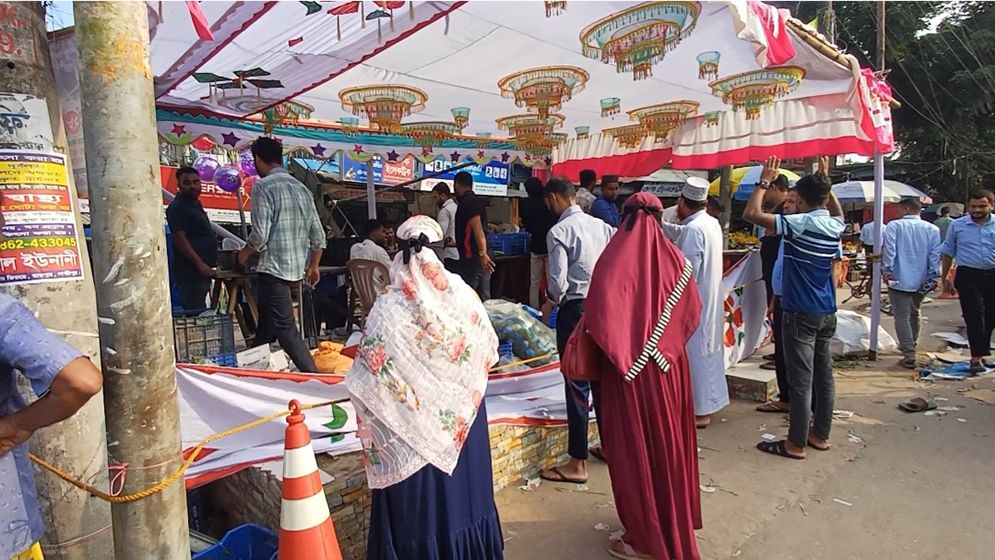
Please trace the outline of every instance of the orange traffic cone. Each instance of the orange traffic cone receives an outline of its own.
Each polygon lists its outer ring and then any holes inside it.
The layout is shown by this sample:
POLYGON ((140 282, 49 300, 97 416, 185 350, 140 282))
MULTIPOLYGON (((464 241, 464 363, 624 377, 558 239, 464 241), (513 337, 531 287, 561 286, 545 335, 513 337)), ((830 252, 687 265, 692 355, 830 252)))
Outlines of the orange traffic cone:
POLYGON ((327 501, 321 482, 309 433, 298 401, 292 400, 289 405, 292 412, 287 418, 288 426, 286 432, 278 560, 343 560, 328 507, 327 501))

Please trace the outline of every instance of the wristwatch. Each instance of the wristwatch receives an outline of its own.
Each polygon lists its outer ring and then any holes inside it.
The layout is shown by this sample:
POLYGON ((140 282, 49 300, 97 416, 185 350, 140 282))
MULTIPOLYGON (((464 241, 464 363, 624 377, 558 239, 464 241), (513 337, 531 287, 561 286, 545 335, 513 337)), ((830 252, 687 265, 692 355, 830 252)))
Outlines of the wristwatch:
POLYGON ((765 190, 769 188, 772 184, 768 181, 764 180, 761 180, 756 183, 756 186, 760 188, 765 190))

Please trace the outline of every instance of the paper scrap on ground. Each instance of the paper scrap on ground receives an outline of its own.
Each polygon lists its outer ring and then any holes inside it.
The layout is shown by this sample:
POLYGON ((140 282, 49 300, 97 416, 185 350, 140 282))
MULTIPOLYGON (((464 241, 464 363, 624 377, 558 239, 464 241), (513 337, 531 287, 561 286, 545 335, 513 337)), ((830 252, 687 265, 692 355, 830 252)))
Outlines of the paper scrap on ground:
POLYGON ((594 525, 594 530, 600 532, 608 531, 610 527, 605 523, 598 523, 594 525))
POLYGON ((541 484, 541 479, 537 478, 529 479, 524 486, 520 486, 519 489, 526 492, 532 492, 536 490, 541 484))
POLYGON ((833 417, 836 419, 848 419, 853 417, 855 413, 853 411, 845 410, 833 410, 833 417))
POLYGON ((769 441, 773 441, 777 438, 774 434, 768 433, 763 433, 761 436, 764 440, 769 441))
POLYGON ((966 423, 967 421, 967 419, 958 417, 956 420, 961 423, 966 423))
POLYGON ((946 411, 936 410, 929 410, 924 413, 925 416, 944 416, 948 413, 946 411))
POLYGON ((834 498, 833 501, 845 506, 851 507, 853 504, 851 503, 838 498, 834 498))
POLYGON ((703 485, 699 485, 701 491, 707 493, 712 494, 710 493, 715 493, 716 489, 716 487, 709 485, 703 485))

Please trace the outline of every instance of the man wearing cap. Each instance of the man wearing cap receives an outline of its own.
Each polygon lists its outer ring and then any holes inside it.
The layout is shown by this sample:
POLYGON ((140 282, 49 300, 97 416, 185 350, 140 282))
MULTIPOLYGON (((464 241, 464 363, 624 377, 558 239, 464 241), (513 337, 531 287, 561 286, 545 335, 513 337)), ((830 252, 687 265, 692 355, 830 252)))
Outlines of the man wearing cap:
POLYGON ((696 419, 698 428, 708 427, 710 416, 730 403, 725 377, 723 330, 723 306, 724 300, 721 290, 723 267, 723 231, 718 221, 706 212, 709 184, 705 178, 689 177, 685 181, 677 206, 677 214, 681 224, 663 224, 664 233, 675 242, 692 266, 692 274, 699 292, 702 305, 699 327, 688 343, 688 355, 691 367, 696 419))

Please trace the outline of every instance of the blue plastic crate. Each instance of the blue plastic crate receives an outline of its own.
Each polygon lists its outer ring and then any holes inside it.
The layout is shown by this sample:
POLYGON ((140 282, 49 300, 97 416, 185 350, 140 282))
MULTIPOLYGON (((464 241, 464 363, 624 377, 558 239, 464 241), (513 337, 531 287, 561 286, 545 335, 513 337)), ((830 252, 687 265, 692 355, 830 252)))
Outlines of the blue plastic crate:
POLYGON ((235 354, 234 326, 231 315, 216 314, 200 316, 173 318, 176 361, 182 363, 198 363, 212 360, 216 357, 235 354))
POLYGON ((245 524, 228 531, 219 544, 197 553, 192 556, 192 560, 269 560, 274 557, 278 549, 278 536, 268 529, 254 524, 245 524))
POLYGON ((489 234, 487 238, 489 250, 495 253, 500 253, 506 255, 520 255, 527 254, 530 248, 530 235, 526 232, 520 232, 518 233, 503 233, 489 234))

